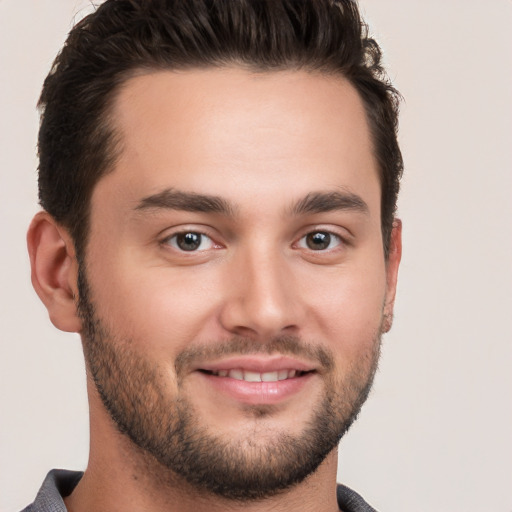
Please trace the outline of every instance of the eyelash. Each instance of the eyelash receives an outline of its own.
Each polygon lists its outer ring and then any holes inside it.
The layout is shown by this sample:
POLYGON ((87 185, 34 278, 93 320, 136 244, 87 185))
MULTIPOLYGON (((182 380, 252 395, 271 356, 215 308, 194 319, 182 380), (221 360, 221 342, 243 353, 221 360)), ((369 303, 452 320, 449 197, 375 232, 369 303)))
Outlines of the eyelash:
MULTIPOLYGON (((215 242, 211 236, 199 230, 190 229, 181 231, 168 236, 161 241, 161 245, 169 246, 174 250, 184 254, 201 253, 216 248, 222 248, 222 245, 215 242), (189 237, 188 243, 192 246, 188 249, 183 248, 182 242, 187 243, 187 240, 180 240, 180 237, 188 237, 189 237), (206 243, 208 243, 208 247, 200 248, 206 243)), ((319 255, 322 253, 331 253, 337 250, 341 246, 345 246, 349 245, 346 239, 331 230, 325 229, 315 229, 309 231, 300 237, 293 245, 293 247, 306 250, 319 255), (317 248, 313 248, 311 244, 317 244, 317 248), (334 241, 335 247, 329 247, 334 241)))
POLYGON ((326 252, 336 250, 337 247, 345 243, 342 237, 337 234, 327 230, 315 230, 307 233, 298 240, 297 245, 304 249, 311 250, 315 252, 326 252), (318 248, 313 248, 308 242, 318 244, 318 248), (334 240, 337 246, 328 248, 334 240), (326 244, 327 242, 327 247, 320 247, 326 244), (305 245, 300 245, 303 241, 305 245), (308 241, 308 236, 310 238, 308 241))
MULTIPOLYGON (((210 236, 200 231, 196 230, 185 230, 173 234, 167 237, 162 241, 162 245, 169 245, 174 249, 180 252, 186 253, 203 252, 212 248, 215 246, 220 247, 210 236), (200 239, 195 241, 199 244, 194 249, 194 247, 189 250, 180 247, 180 241, 179 237, 186 237, 190 235, 195 236, 200 239), (205 241, 207 239, 210 243, 208 248, 197 250, 205 241)), ((190 239, 189 243, 194 243, 194 239, 190 239)))

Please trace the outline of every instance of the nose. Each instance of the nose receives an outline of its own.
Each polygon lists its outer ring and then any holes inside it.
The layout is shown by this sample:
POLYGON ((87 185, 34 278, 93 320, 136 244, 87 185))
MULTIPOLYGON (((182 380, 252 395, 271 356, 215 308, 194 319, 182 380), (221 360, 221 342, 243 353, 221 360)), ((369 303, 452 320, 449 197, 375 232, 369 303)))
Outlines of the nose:
POLYGON ((226 282, 226 292, 220 315, 220 321, 224 329, 234 334, 264 341, 276 336, 286 334, 298 334, 304 315, 304 309, 292 267, 284 255, 272 250, 250 251, 237 255, 229 270, 229 276, 226 282))

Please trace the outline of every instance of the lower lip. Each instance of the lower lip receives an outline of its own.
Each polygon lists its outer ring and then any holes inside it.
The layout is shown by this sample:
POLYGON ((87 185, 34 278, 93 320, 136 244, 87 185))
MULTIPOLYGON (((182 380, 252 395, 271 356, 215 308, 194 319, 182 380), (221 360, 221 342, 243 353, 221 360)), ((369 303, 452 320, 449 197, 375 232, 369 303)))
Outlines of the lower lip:
POLYGON ((312 378, 315 373, 307 373, 301 376, 274 382, 249 382, 226 377, 221 377, 201 372, 198 372, 210 385, 231 398, 242 403, 253 405, 277 404, 299 393, 312 378))

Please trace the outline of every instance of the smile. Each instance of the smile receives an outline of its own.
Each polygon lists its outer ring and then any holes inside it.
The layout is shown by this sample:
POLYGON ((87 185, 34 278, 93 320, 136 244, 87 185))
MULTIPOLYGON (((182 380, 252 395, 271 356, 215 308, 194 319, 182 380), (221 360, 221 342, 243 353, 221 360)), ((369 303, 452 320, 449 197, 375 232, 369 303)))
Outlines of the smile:
POLYGON ((260 372, 252 371, 239 368, 227 370, 229 369, 207 371, 203 371, 217 377, 223 377, 248 382, 276 382, 299 377, 309 372, 292 369, 283 369, 274 371, 260 372))
POLYGON ((202 390, 210 389, 229 400, 234 402, 253 405, 278 404, 295 396, 299 396, 303 389, 308 389, 317 382, 318 370, 314 363, 299 360, 293 357, 279 356, 272 357, 262 356, 236 356, 230 358, 198 365, 195 372, 202 380, 202 390))

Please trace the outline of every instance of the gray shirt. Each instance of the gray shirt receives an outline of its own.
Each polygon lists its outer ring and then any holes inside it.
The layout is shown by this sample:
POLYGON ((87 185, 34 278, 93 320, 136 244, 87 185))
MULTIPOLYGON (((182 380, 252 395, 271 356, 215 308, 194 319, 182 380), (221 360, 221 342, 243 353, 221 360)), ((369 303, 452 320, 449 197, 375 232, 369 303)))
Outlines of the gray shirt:
MULTIPOLYGON (((84 473, 78 472, 55 469, 49 472, 40 489, 34 502, 21 512, 67 512, 63 499, 71 493, 84 473)), ((337 490, 337 494, 338 504, 341 512, 378 512, 368 504, 360 495, 343 485, 338 485, 337 490)))

